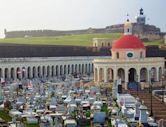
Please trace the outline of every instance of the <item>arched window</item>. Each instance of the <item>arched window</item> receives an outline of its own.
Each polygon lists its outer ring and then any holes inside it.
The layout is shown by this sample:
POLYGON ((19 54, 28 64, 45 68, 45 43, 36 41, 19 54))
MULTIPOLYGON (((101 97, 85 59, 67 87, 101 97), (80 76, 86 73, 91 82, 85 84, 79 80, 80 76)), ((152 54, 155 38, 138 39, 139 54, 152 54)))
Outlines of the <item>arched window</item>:
POLYGON ((103 42, 102 44, 102 48, 104 46, 103 42))
POLYGON ((140 54, 140 58, 143 58, 143 52, 141 50, 140 54))
POLYGON ((110 43, 108 43, 108 47, 110 47, 110 43))
POLYGON ((128 30, 127 28, 128 34, 130 32, 129 28, 128 30))
POLYGON ((119 59, 119 52, 116 53, 116 58, 119 59))

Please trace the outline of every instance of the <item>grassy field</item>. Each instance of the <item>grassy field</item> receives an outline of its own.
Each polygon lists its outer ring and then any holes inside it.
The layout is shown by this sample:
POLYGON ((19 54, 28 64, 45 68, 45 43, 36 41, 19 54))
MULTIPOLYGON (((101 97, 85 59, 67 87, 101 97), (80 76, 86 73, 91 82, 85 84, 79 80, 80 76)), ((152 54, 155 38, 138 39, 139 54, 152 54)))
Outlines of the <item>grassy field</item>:
MULTIPOLYGON (((0 43, 5 43, 20 44, 41 45, 66 45, 83 46, 92 46, 92 39, 95 38, 112 38, 110 39, 115 40, 119 38, 122 34, 123 33, 105 33, 101 34, 89 34, 73 35, 62 36, 50 37, 39 37, 23 38, 14 38, 0 39, 0 43)), ((160 45, 161 43, 160 39, 159 41, 150 42, 146 42, 145 45, 160 45)))
POLYGON ((123 34, 117 33, 107 33, 105 34, 90 34, 74 35, 63 36, 49 37, 40 37, 24 38, 12 38, 4 39, 0 39, 0 43, 5 43, 22 44, 31 44, 48 45, 67 45, 84 46, 92 46, 92 39, 95 38, 110 38, 114 40, 115 39, 116 39, 122 35, 123 34))

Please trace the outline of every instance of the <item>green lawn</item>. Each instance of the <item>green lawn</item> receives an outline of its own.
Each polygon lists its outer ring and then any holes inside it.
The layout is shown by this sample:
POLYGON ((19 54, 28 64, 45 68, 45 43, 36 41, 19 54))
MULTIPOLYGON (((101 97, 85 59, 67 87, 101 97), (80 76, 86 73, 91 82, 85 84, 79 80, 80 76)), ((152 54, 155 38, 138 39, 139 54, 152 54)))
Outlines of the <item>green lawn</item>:
POLYGON ((118 38, 123 34, 119 33, 105 33, 103 34, 89 34, 73 35, 64 36, 48 37, 40 37, 24 38, 14 38, 0 39, 0 43, 5 43, 22 44, 31 44, 48 45, 67 45, 84 46, 92 46, 92 39, 95 38, 112 38, 110 39, 114 40, 118 38))
MULTIPOLYGON (((99 34, 88 34, 72 35, 61 36, 47 37, 39 37, 23 38, 14 38, 0 39, 0 43, 4 43, 21 44, 26 44, 43 45, 66 45, 83 46, 92 46, 92 39, 95 38, 111 38, 113 41, 119 38, 122 34, 123 33, 103 33, 99 34)), ((162 44, 162 41, 160 40, 156 40, 158 41, 146 42, 145 41, 145 45, 158 45, 162 44)))
POLYGON ((155 41, 151 41, 143 43, 147 46, 148 45, 159 45, 163 44, 163 41, 161 40, 157 40, 155 41))
POLYGON ((7 122, 11 121, 12 119, 8 114, 8 113, 2 110, 0 110, 0 118, 1 118, 7 122))

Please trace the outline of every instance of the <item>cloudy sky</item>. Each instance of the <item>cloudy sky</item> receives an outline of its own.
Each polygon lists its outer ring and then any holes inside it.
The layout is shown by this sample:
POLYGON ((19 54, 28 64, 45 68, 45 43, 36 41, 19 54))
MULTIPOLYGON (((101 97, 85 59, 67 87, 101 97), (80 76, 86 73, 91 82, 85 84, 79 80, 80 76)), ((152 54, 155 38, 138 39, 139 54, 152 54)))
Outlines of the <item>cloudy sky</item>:
POLYGON ((135 21, 135 17, 138 13, 141 7, 144 9, 145 15, 150 19, 146 22, 149 24, 153 24, 161 28, 162 31, 166 31, 166 0, 0 0, 0 34, 1 36, 5 27, 8 31, 15 30, 20 30, 43 29, 64 30, 81 29, 85 29, 91 27, 95 28, 99 28, 118 23, 123 23, 126 18, 126 14, 129 13, 131 21, 135 21))

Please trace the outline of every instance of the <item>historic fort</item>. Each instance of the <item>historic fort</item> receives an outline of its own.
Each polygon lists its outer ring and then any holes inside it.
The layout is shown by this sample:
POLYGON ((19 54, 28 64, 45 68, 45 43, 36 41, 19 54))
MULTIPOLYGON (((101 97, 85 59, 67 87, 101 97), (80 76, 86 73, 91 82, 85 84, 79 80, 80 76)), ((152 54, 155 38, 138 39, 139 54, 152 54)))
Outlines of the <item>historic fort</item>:
MULTIPOLYGON (((110 33, 114 32, 123 33, 124 29, 124 24, 117 24, 109 26, 108 26, 104 28, 92 28, 81 30, 73 30, 67 31, 49 30, 38 30, 20 31, 8 31, 5 29, 4 31, 6 39, 7 38, 11 38, 28 37, 35 37, 50 36, 54 36, 71 35, 82 34, 99 33, 110 33)), ((139 15, 136 18, 136 22, 133 22, 132 24, 133 28, 132 29, 132 33, 137 36, 139 36, 140 39, 152 41, 150 40, 156 40, 161 39, 163 35, 160 30, 161 29, 153 25, 146 24, 146 17, 143 12, 143 9, 140 9, 139 15)))

